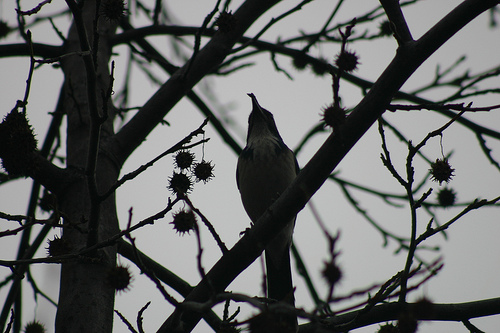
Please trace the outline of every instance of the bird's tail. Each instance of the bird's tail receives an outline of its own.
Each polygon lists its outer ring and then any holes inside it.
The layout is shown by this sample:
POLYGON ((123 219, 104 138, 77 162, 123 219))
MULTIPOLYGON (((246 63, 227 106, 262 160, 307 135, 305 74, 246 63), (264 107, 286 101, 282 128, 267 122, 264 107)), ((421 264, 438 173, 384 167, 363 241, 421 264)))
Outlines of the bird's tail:
POLYGON ((294 307, 294 290, 292 280, 290 256, 289 247, 283 253, 280 260, 273 260, 274 256, 266 251, 267 288, 268 298, 278 301, 275 308, 276 310, 276 318, 280 323, 282 328, 281 332, 293 333, 297 332, 298 326, 297 321, 297 317, 294 311, 288 307, 280 307, 279 304, 287 304, 294 307))

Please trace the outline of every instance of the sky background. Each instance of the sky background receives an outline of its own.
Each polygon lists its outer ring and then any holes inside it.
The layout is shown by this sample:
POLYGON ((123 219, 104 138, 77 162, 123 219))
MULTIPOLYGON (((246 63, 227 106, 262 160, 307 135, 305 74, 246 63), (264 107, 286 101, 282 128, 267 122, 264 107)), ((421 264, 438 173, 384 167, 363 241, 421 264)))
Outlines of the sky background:
MULTIPOLYGON (((216 101, 205 100, 229 125, 230 131, 243 147, 251 101, 245 94, 253 91, 261 105, 272 112, 284 141, 293 150, 302 139, 304 134, 319 122, 321 109, 332 101, 331 78, 293 69, 288 58, 277 56, 278 63, 293 76, 293 80, 275 71, 268 54, 255 58, 256 65, 222 78, 208 78, 193 89, 202 96, 208 91, 216 96, 216 101)), ((437 276, 409 295, 410 302, 425 296, 436 303, 464 302, 499 297, 500 252, 498 208, 485 208, 466 215, 447 232, 447 241, 439 234, 425 243, 430 246, 439 245, 442 252, 418 252, 429 261, 441 256, 446 264, 437 276)), ((341 232, 338 243, 339 261, 344 276, 335 294, 340 296, 386 281, 404 267, 406 252, 394 253, 399 245, 391 240, 385 248, 381 235, 349 205, 339 187, 327 181, 311 200, 331 234, 341 232)), ((249 225, 235 182, 236 156, 219 138, 210 125, 206 129, 207 145, 192 149, 199 161, 202 157, 215 163, 215 178, 207 184, 197 183, 190 198, 215 227, 229 248, 238 241, 240 232, 249 225)), ((432 81, 438 62, 444 69, 466 53, 468 58, 455 70, 457 76, 470 68, 473 75, 497 65, 500 48, 498 29, 488 29, 488 14, 484 14, 455 36, 420 68, 403 87, 402 91, 411 91, 432 81)), ((454 125, 446 131, 442 141, 445 154, 453 152, 450 161, 457 173, 450 185, 458 192, 458 202, 467 202, 479 197, 490 199, 498 196, 500 181, 497 170, 491 166, 479 149, 474 134, 459 125, 454 125)), ((138 248, 195 286, 200 279, 196 266, 196 238, 192 235, 178 236, 172 228, 172 217, 169 213, 165 218, 134 233, 138 248)), ((133 224, 164 209, 170 194, 166 187, 173 170, 173 158, 168 156, 131 182, 121 187, 117 194, 119 216, 122 229, 126 227, 129 209, 133 206, 133 224)), ((336 170, 341 177, 368 187, 402 195, 403 190, 381 163, 381 140, 375 125, 352 149, 336 170)), ((200 125, 204 118, 188 100, 184 99, 165 117, 171 126, 158 126, 125 164, 122 175, 135 169, 170 147, 200 125)), ((117 295, 115 308, 132 321, 147 301, 153 302, 144 315, 145 331, 155 331, 172 310, 148 279, 135 270, 131 291, 117 295)), ((326 239, 312 215, 310 205, 298 214, 294 240, 322 297, 326 296, 327 286, 320 274, 323 261, 328 260, 326 239)), ((28 116, 41 144, 50 120, 47 113, 54 110, 62 80, 60 71, 47 65, 35 71, 28 106, 28 116)), ((332 9, 331 1, 313 2, 269 30, 261 39, 272 42, 279 36, 296 36, 299 29, 308 33, 319 30, 332 9)), ((372 42, 359 42, 348 46, 360 56, 361 64, 355 74, 364 79, 374 81, 392 59, 397 45, 392 37, 372 42)), ((2 117, 12 109, 17 99, 23 99, 29 66, 29 58, 0 59, 1 84, 0 95, 2 117)), ((430 132, 445 124, 449 119, 426 110, 386 114, 385 119, 398 127, 412 142, 419 142, 430 132)), ((389 208, 379 199, 354 191, 354 196, 372 217, 393 233, 409 235, 409 208, 389 208)), ((461 1, 426 1, 404 10, 413 37, 417 39, 444 15, 461 1)), ((25 214, 31 181, 22 179, 0 187, 0 211, 15 214, 25 214)), ((189 0, 167 2, 175 24, 199 25, 214 3, 189 0)), ((25 283, 25 321, 35 317, 52 330, 55 309, 42 298, 35 307, 30 287, 25 283)), ((261 262, 257 261, 229 286, 228 290, 255 295, 260 293, 261 262)), ((41 265, 32 271, 41 288, 57 301, 59 272, 58 265, 41 265)), ((132 92, 130 106, 142 106, 159 87, 149 81, 135 68, 130 75, 136 87, 132 92)), ((379 5, 376 0, 346 1, 339 11, 336 22, 347 22, 379 5)), ((206 229, 202 227, 203 265, 208 270, 220 257, 220 252, 206 229)), ((394 165, 402 173, 407 153, 406 147, 386 131, 394 165)), ((461 323, 421 323, 419 332, 468 332, 461 323)), ((253 36, 272 18, 283 12, 293 2, 282 2, 260 18, 245 36, 253 36)), ((330 133, 315 136, 297 157, 300 166, 304 166, 330 133)), ((123 83, 127 51, 122 45, 116 48, 115 92, 123 83)), ((500 128, 499 110, 465 116, 493 129, 500 128)), ((354 107, 362 97, 360 90, 344 82, 340 90, 344 106, 354 107)), ((300 277, 296 274, 293 281, 297 287, 296 305, 311 311, 312 302, 300 277)), ((10 237, 0 239, 1 259, 14 259, 19 239, 10 237)), ((50 26, 33 28, 35 42, 60 43, 50 26)), ((493 332, 500 324, 500 316, 472 320, 482 331, 493 332)), ((432 160, 441 157, 440 140, 434 137, 422 151, 432 160)), ((331 60, 339 49, 339 45, 315 47, 310 53, 331 60)), ((0 18, 15 25, 13 4, 4 1, 0 5, 0 18)), ((172 54, 167 37, 161 36, 148 39, 168 56, 172 54)), ((499 104, 498 96, 489 95, 471 99, 475 106, 499 104)), ((417 180, 427 177, 428 165, 419 160, 415 162, 417 180)), ((462 209, 439 210, 438 219, 443 223, 462 209)), ((447 95, 450 90, 445 88, 421 96, 435 100, 447 95)), ((54 21, 65 35, 69 20, 62 18, 54 21)), ((41 15, 57 12, 57 3, 42 8, 41 15)), ((419 219, 422 231, 431 217, 420 211, 419 219)), ((499 143, 489 140, 494 156, 500 160, 499 143)), ((115 315, 115 332, 125 332, 126 328, 115 315)), ((169 77, 153 65, 153 72, 163 81, 169 77)), ((498 89, 500 80, 496 78, 484 83, 498 89)), ((13 223, 0 222, 0 230, 14 227, 13 223)), ((355 332, 375 332, 378 324, 355 332)), ((38 2, 25 1, 22 9, 34 7, 38 2)), ((429 183, 434 189, 431 202, 440 188, 437 183, 429 183)), ((208 332, 208 328, 200 324, 195 332, 208 332)), ((7 288, 1 288, 0 304, 5 297, 7 288)), ((332 307, 337 311, 348 305, 342 303, 332 307)), ((2 276, 9 274, 8 268, 0 268, 2 276)), ((239 2, 234 2, 230 9, 235 11, 239 2)), ((122 264, 130 265, 126 259, 120 258, 122 264)), ((42 248, 37 257, 46 256, 42 248)), ((15 42, 11 37, 1 43, 15 42)), ((249 307, 239 304, 245 312, 249 307)), ((370 31, 376 32, 376 23, 370 31)))

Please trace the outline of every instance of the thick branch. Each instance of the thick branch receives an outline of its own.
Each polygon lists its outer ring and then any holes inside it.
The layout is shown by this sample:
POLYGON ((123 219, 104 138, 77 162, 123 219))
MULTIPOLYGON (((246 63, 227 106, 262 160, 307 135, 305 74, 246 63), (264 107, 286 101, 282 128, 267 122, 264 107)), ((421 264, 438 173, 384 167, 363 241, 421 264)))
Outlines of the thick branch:
MULTIPOLYGON (((0 45, 0 58, 8 57, 29 56, 30 52, 29 46, 25 43, 20 44, 6 44, 0 45)), ((63 46, 56 46, 38 43, 33 43, 33 52, 35 56, 39 56, 45 58, 53 58, 63 55, 63 46)))
POLYGON ((66 189, 67 186, 78 177, 78 175, 68 170, 62 169, 53 164, 40 154, 37 152, 33 154, 33 162, 36 166, 32 172, 29 176, 41 184, 47 189, 56 194, 61 192, 66 189))
POLYGON ((413 41, 412 36, 406 21, 403 14, 400 6, 399 1, 393 0, 380 0, 381 3, 388 17, 394 31, 394 35, 399 45, 409 42, 413 41))
MULTIPOLYGON (((417 313, 418 311, 412 312, 416 320, 437 321, 463 321, 468 319, 493 315, 500 314, 500 298, 495 298, 484 300, 464 303, 450 304, 432 304, 429 312, 425 315, 417 313)), ((418 305, 408 303, 408 307, 396 302, 376 306, 368 312, 360 314, 362 310, 352 312, 336 316, 331 319, 327 320, 328 326, 334 325, 338 327, 341 326, 342 331, 346 331, 378 323, 397 320, 403 310, 411 311, 418 307, 418 305)), ((307 324, 300 327, 300 333, 318 332, 318 324, 307 324)))

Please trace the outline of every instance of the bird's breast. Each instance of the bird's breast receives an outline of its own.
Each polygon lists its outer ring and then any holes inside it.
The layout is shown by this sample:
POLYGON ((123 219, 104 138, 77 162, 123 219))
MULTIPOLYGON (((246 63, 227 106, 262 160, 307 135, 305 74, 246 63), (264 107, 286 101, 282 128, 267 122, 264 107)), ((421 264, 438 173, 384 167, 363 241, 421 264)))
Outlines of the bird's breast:
POLYGON ((260 140, 252 143, 247 147, 238 160, 238 182, 243 204, 249 216, 255 222, 264 212, 279 196, 288 186, 292 182, 296 175, 295 162, 295 157, 288 147, 282 143, 272 140, 260 140))

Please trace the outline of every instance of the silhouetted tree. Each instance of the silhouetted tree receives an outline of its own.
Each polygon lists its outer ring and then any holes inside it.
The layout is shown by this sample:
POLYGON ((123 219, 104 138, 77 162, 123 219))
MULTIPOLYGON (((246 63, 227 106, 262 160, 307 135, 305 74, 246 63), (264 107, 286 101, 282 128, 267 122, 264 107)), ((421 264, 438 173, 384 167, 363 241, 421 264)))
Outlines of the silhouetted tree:
MULTIPOLYGON (((3 194, 0 211, 6 227, 0 236, 18 238, 17 260, 1 260, 1 265, 10 269, 1 285, 6 295, 1 313, 2 331, 20 332, 23 326, 21 316, 27 305, 21 296, 26 277, 37 295, 57 304, 55 332, 112 332, 116 292, 130 289, 131 268, 116 261, 118 252, 152 281, 174 310, 164 313, 164 322, 157 332, 189 332, 203 318, 216 332, 232 331, 250 316, 229 313, 230 301, 245 302, 256 308, 259 314, 248 320, 252 332, 280 331, 274 325, 273 313, 295 309, 275 307, 271 300, 257 299, 248 294, 225 292, 229 284, 260 255, 268 242, 300 211, 327 180, 338 185, 353 208, 379 231, 385 242, 395 242, 407 258, 399 272, 389 272, 388 281, 360 289, 343 298, 333 292, 343 273, 337 261, 340 252, 339 237, 324 231, 329 258, 320 269, 328 285, 328 297, 321 297, 296 247, 292 250, 315 307, 295 310, 301 319, 300 332, 345 332, 376 323, 382 324, 378 332, 415 332, 419 321, 461 321, 470 332, 480 332, 468 319, 500 314, 500 297, 461 304, 435 304, 426 299, 410 303, 407 295, 438 273, 443 264, 442 260, 429 260, 418 254, 433 247, 425 245, 427 238, 444 234, 453 223, 470 211, 487 206, 498 207, 499 197, 458 202, 455 189, 444 185, 432 201, 430 182, 449 183, 457 173, 448 153, 432 158, 422 150, 430 139, 444 136, 448 127, 456 127, 477 137, 477 147, 492 165, 498 173, 500 168, 490 146, 498 143, 500 135, 488 114, 491 128, 463 114, 499 109, 498 105, 471 106, 473 102, 498 93, 500 65, 483 72, 466 71, 463 75, 454 74, 465 58, 453 59, 436 71, 434 80, 409 94, 399 90, 422 64, 454 35, 480 15, 489 11, 492 29, 496 28, 497 0, 465 0, 416 39, 401 9, 419 5, 417 1, 382 0, 370 11, 360 3, 356 17, 340 18, 338 12, 344 1, 320 4, 327 15, 317 32, 304 32, 302 22, 310 19, 300 12, 314 1, 288 2, 257 0, 216 2, 199 27, 177 25, 168 3, 113 0, 66 0, 65 5, 44 0, 29 10, 17 4, 15 20, 1 21, 0 34, 16 41, 0 45, 0 57, 30 57, 25 97, 17 101, 0 125, 0 155, 3 167, 2 186, 24 176, 33 179, 27 214, 9 211, 9 199, 3 194), (210 145, 204 135, 206 126, 213 127, 225 146, 236 155, 241 151, 230 121, 212 107, 229 98, 206 86, 194 89, 204 79, 223 80, 262 63, 261 54, 269 55, 276 72, 258 79, 264 81, 276 75, 292 78, 298 70, 331 78, 332 99, 325 103, 316 127, 297 133, 304 138, 294 151, 298 154, 315 138, 329 134, 312 158, 305 165, 292 185, 234 246, 228 249, 218 231, 189 198, 195 181, 205 183, 213 177, 214 162, 190 152, 191 147, 210 145), (153 260, 155 253, 143 253, 135 243, 135 231, 164 217, 173 212, 173 226, 179 234, 193 232, 198 242, 198 273, 204 278, 194 287, 153 260), (128 190, 123 184, 132 181, 163 157, 175 156, 175 170, 167 181, 171 195, 164 209, 139 222, 122 221, 120 228, 116 205, 116 192, 128 190), (398 194, 341 177, 333 171, 373 124, 377 124, 382 144, 381 161, 403 190, 398 194), (182 99, 189 99, 207 120, 201 125, 186 120, 186 136, 149 162, 145 161, 137 170, 124 174, 123 165, 182 99), (38 106, 29 104, 31 80, 38 68, 50 66, 64 78, 44 141, 37 144, 29 118, 38 106), (397 45, 396 54, 374 82, 363 79, 355 73, 363 58, 355 51, 357 43, 381 43, 391 38, 397 45), (364 209, 353 190, 384 200, 388 209, 402 205, 410 211, 409 234, 402 236, 379 222, 364 209), (426 137, 414 142, 383 114, 427 109, 442 116, 426 137), (39 289, 31 272, 37 263, 59 263, 61 269, 57 303, 39 289), (205 266, 200 258, 205 246, 198 235, 206 226, 223 254, 212 267, 205 266), (161 85, 143 105, 135 109, 130 103, 131 95, 145 84, 131 75, 137 70, 152 82, 161 85), (291 17, 296 30, 281 35, 274 43, 260 37, 291 17), (341 91, 349 84, 359 88, 363 95, 355 106, 347 107, 341 91), (32 38, 49 25, 62 41, 58 44, 37 43, 32 38), (407 148, 404 164, 391 159, 393 138, 400 140, 407 148), (340 312, 336 302, 362 296, 363 301, 340 312), (315 55, 318 47, 338 50, 327 58, 315 55), (422 96, 446 87, 441 99, 426 99, 422 96), (455 216, 441 218, 442 207, 454 207, 455 216), (247 30, 258 21, 264 28, 251 36, 247 30), (221 317, 212 308, 222 302, 226 307, 221 317), (278 9, 268 22, 262 17, 276 5, 278 9), (161 36, 168 45, 157 45, 151 36, 161 36), (422 210, 431 218, 417 225, 422 210), (48 257, 34 255, 47 245, 48 257), (185 298, 179 301, 168 290, 174 289, 185 298), (61 237, 50 236, 52 230, 61 230, 61 237), (69 18, 71 24, 67 33, 62 28, 69 18), (288 57, 293 66, 279 64, 288 57), (61 142, 65 142, 66 153, 61 153, 61 142), (124 84, 118 88, 114 79, 124 84)), ((374 161, 363 160, 360 172, 369 173, 374 161)), ((138 314, 137 330, 142 332, 142 315, 149 303, 138 314)), ((137 331, 127 318, 117 313, 132 332, 137 331)), ((308 85, 297 81, 304 94, 310 93, 308 85)), ((16 98, 3 96, 4 108, 16 98)), ((484 52, 494 41, 485 39, 484 52)), ((52 86, 46 94, 57 94, 52 86)), ((167 255, 181 256, 183 251, 167 255)), ((467 40, 462 45, 467 53, 467 40)))

